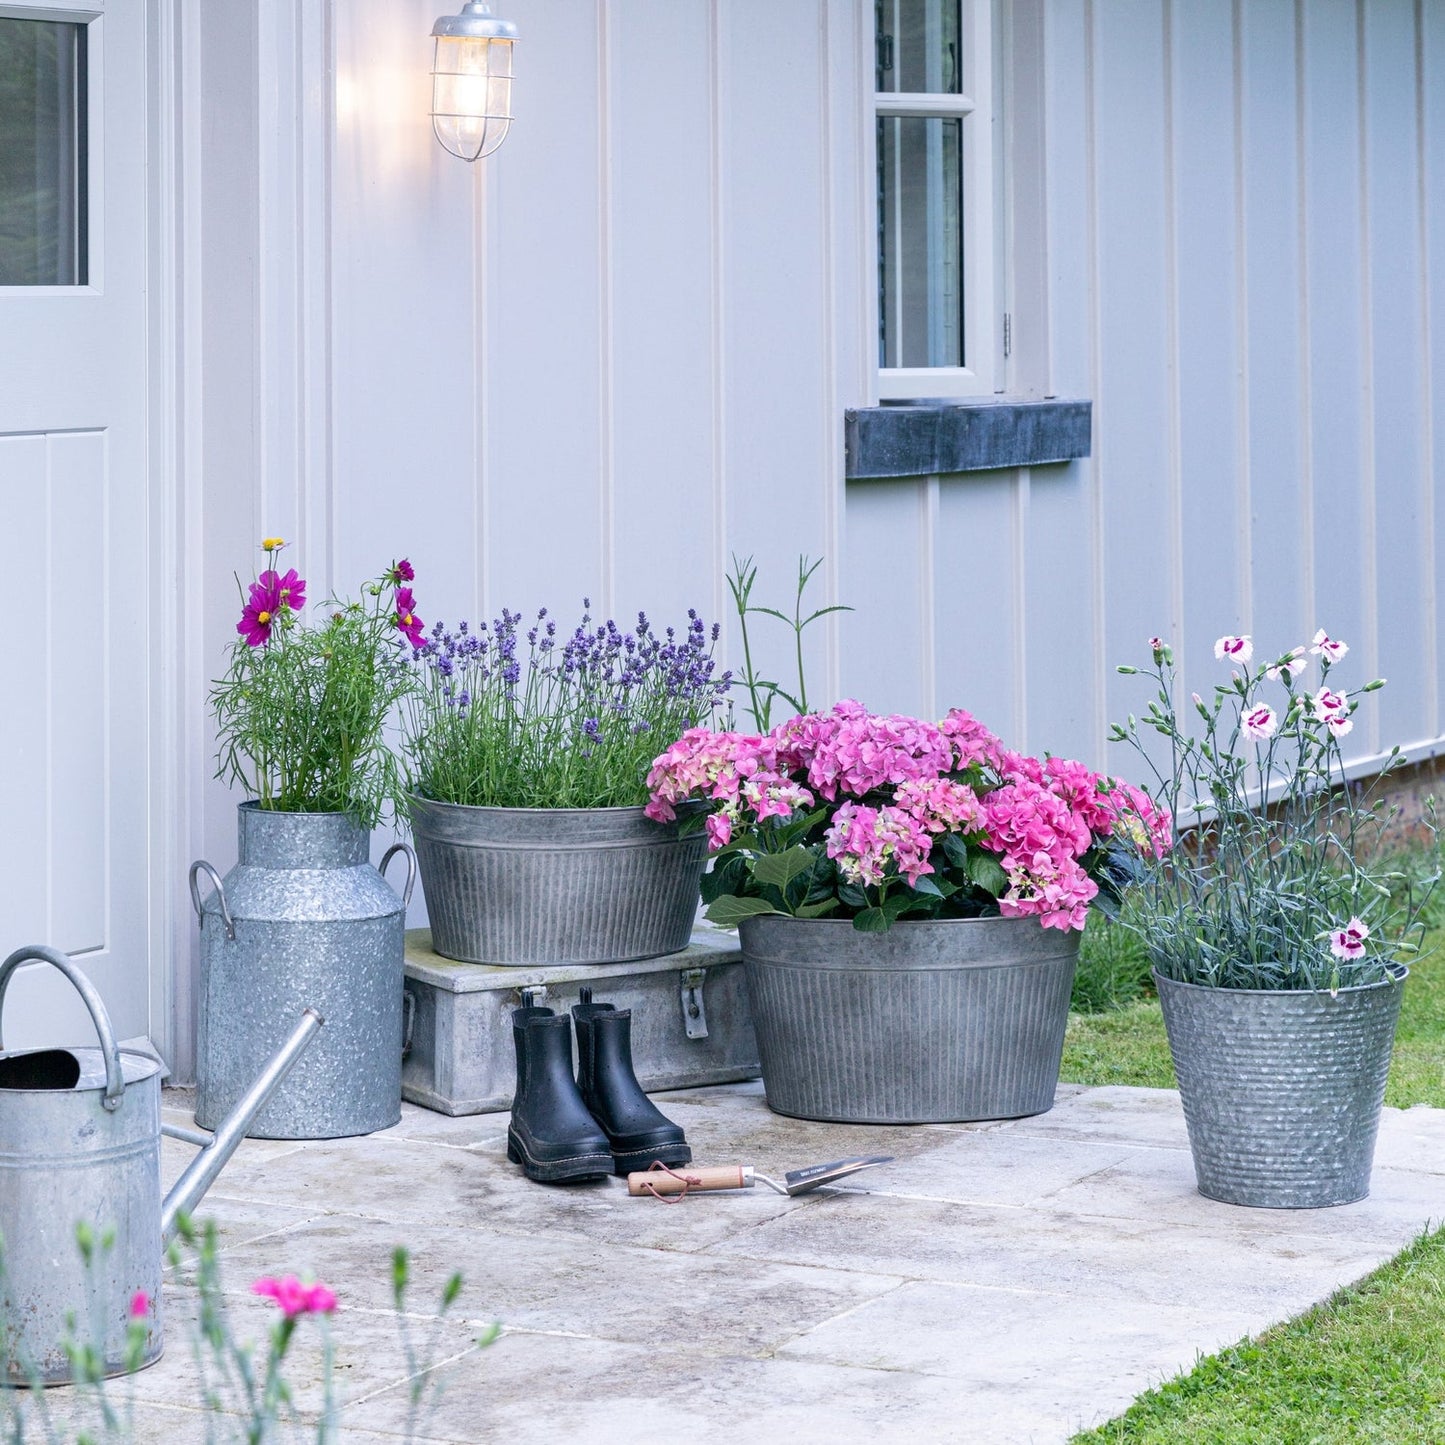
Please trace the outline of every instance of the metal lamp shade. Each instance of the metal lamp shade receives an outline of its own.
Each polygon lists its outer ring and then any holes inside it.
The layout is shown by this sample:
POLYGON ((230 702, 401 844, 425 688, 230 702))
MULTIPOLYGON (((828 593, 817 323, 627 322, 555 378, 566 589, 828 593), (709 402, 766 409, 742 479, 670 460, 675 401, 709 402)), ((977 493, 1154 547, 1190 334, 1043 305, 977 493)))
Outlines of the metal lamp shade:
POLYGON ((432 31, 435 40, 432 117, 435 136, 446 150, 470 162, 480 159, 495 151, 504 141, 511 123, 512 52, 517 27, 492 17, 488 5, 472 0, 459 15, 438 19, 432 31))

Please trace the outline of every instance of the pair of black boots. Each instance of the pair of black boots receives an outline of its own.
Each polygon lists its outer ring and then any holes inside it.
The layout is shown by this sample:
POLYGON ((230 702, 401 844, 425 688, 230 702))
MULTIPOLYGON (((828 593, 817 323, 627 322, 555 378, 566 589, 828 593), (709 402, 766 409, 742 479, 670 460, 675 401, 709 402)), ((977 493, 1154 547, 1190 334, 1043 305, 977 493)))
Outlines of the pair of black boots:
POLYGON ((508 1159, 521 1164, 528 1178, 549 1183, 576 1182, 647 1169, 655 1160, 672 1167, 692 1161, 682 1128, 668 1120, 647 1098, 636 1078, 632 1063, 630 1033, 631 1013, 606 1003, 592 1003, 591 988, 583 988, 571 1019, 534 1004, 531 991, 523 991, 523 1005, 512 1013, 517 1065, 517 1083, 508 1135, 508 1159), (578 1076, 572 1074, 571 1034, 575 1024, 578 1048, 578 1076))

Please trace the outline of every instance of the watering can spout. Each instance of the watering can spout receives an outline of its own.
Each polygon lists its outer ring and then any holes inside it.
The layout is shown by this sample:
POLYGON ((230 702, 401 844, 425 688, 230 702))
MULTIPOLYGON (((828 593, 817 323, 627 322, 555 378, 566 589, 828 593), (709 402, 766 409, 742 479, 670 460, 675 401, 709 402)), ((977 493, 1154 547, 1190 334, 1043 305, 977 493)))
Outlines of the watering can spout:
MULTIPOLYGON (((245 1136, 254 1119, 306 1049, 325 1021, 318 1011, 307 1008, 296 1028, 227 1117, 188 1166, 164 1199, 161 1220, 162 1242, 168 1244, 175 1234, 179 1215, 190 1213, 199 1202, 245 1136)), ((193 1132, 166 1127, 165 1132, 196 1142, 206 1137, 193 1132)))

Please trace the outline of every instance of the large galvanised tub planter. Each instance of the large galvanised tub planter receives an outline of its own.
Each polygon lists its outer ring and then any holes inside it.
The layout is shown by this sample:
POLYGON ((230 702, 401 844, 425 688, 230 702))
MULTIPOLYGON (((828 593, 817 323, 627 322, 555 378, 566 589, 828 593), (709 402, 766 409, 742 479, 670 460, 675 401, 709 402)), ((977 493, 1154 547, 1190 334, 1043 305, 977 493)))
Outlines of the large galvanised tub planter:
POLYGON ((739 931, 767 1101, 775 1112, 808 1119, 862 1123, 956 1122, 1021 1117, 1047 1111, 1054 1101, 1080 934, 1044 928, 1032 917, 899 922, 885 933, 859 933, 850 921, 763 915, 742 920, 739 931))
POLYGON ((479 807, 436 802, 413 794, 409 807, 435 952, 457 961, 508 965, 597 964, 641 960, 679 951, 688 945, 696 915, 706 839, 700 831, 682 837, 677 824, 659 824, 645 817, 641 808, 549 809, 479 807))
POLYGON ((1404 970, 1398 978, 1334 992, 1249 990, 1199 986, 1154 974, 1178 1079, 1200 1193, 1222 1202, 1265 1208, 1315 1208, 1354 1202, 1368 1195, 1375 1143, 1403 990, 1404 970))

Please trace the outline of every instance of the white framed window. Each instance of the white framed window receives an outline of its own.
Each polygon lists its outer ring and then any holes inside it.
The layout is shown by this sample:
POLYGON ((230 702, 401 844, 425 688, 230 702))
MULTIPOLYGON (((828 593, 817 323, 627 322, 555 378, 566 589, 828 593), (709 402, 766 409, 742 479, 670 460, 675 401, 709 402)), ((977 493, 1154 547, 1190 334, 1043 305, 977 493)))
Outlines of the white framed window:
POLYGON ((0 6, 0 288, 82 288, 89 282, 88 63, 89 14, 72 15, 67 9, 0 6))
POLYGON ((1001 319, 995 289, 995 239, 994 48, 992 0, 875 0, 873 126, 877 200, 876 245, 878 389, 880 399, 990 395, 1001 375, 1001 319))

